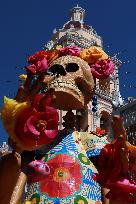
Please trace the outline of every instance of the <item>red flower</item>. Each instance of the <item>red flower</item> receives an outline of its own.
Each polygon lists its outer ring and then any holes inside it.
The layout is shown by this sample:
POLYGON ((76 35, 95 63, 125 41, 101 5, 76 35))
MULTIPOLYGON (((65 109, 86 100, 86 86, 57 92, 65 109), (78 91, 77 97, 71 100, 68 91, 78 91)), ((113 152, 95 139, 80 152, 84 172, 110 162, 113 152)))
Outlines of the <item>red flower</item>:
POLYGON ((33 55, 28 58, 28 63, 31 64, 32 64, 36 65, 38 61, 43 61, 41 60, 46 59, 48 63, 48 64, 52 61, 59 57, 60 53, 60 51, 58 50, 51 50, 47 51, 43 50, 38 52, 37 52, 33 55))
POLYGON ((47 106, 46 101, 45 104, 42 110, 39 111, 39 98, 38 100, 36 99, 34 102, 33 107, 28 107, 22 110, 18 115, 15 126, 15 131, 16 135, 23 145, 24 146, 29 150, 35 149, 40 146, 44 144, 48 144, 53 141, 53 140, 56 136, 58 132, 58 114, 56 110, 52 107, 47 106))
POLYGON ((99 79, 105 79, 109 77, 109 75, 113 73, 114 69, 114 65, 111 59, 107 59, 105 60, 97 60, 96 63, 91 65, 91 71, 94 77, 98 78, 99 79))
POLYGON ((50 168, 50 173, 48 177, 45 177, 45 179, 41 181, 40 182, 40 189, 41 193, 45 193, 49 195, 49 197, 53 197, 64 198, 71 195, 80 190, 80 186, 82 182, 82 178, 80 166, 76 159, 66 154, 60 154, 55 157, 47 162, 50 168))
POLYGON ((47 58, 48 52, 44 50, 37 52, 33 55, 28 58, 28 62, 31 64, 35 64, 39 61, 44 60, 42 59, 47 58))
POLYGON ((97 135, 99 136, 103 136, 105 134, 105 130, 103 130, 99 127, 97 127, 96 130, 97 135))

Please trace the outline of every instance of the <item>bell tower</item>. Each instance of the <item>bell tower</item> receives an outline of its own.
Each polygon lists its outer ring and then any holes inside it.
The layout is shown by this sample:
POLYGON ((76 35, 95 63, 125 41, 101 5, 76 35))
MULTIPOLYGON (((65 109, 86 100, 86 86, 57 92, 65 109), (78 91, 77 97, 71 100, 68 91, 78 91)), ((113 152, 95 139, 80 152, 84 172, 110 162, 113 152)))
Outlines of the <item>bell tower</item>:
POLYGON ((85 11, 85 10, 77 5, 77 6, 71 9, 70 12, 70 20, 65 23, 62 28, 57 30, 56 27, 53 31, 53 34, 50 41, 45 45, 45 49, 49 50, 54 48, 55 49, 59 46, 63 47, 71 45, 73 45, 77 46, 81 48, 88 48, 91 46, 98 46, 102 47, 102 39, 92 27, 84 23, 85 11))
MULTIPOLYGON (((62 28, 57 30, 56 27, 53 31, 53 34, 50 41, 45 45, 45 50, 57 49, 61 47, 72 46, 77 46, 83 49, 93 46, 103 47, 102 43, 102 39, 93 28, 93 27, 84 23, 85 14, 85 10, 79 6, 78 5, 76 6, 70 10, 70 20, 65 23, 62 28)), ((85 113, 85 118, 88 114, 88 131, 95 131, 96 127, 100 127, 108 131, 109 121, 110 116, 114 107, 120 106, 123 102, 120 93, 119 88, 119 84, 118 69, 121 64, 121 63, 120 59, 119 61, 116 56, 112 57, 111 57, 114 63, 115 69, 113 74, 105 80, 102 80, 96 79, 96 83, 95 92, 94 94, 97 98, 97 109, 94 113, 92 110, 93 107, 92 102, 89 103, 87 113, 85 113)), ((60 112, 60 129, 63 128, 63 117, 66 113, 67 112, 61 111, 60 112)), ((83 112, 81 109, 81 113, 79 110, 78 115, 83 114, 83 112)), ((76 111, 73 110, 73 111, 76 115, 76 111)))

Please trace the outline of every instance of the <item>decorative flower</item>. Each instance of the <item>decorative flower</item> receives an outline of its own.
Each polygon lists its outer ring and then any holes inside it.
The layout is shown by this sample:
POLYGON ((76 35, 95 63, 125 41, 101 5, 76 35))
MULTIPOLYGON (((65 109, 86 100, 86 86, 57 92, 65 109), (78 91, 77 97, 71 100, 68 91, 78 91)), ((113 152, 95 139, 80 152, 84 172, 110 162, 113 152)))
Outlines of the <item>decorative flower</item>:
POLYGON ((39 101, 34 100, 34 104, 32 107, 30 103, 26 102, 20 103, 15 100, 6 98, 5 96, 4 100, 4 104, 2 110, 2 117, 3 123, 9 135, 18 146, 25 150, 31 150, 35 149, 44 144, 47 144, 51 142, 56 136, 58 132, 58 114, 56 110, 52 107, 49 107, 49 100, 45 101, 45 105, 44 103, 41 110, 41 107, 39 110, 39 101))
POLYGON ((114 69, 114 65, 111 59, 106 59, 108 60, 99 60, 94 64, 91 65, 91 71, 94 77, 95 77, 99 79, 105 79, 109 77, 109 75, 113 73, 114 69))
POLYGON ((48 54, 48 52, 44 50, 37 52, 33 55, 28 58, 28 62, 31 64, 35 64, 39 61, 44 60, 42 59, 47 58, 48 54))
POLYGON ((102 60, 108 59, 108 55, 105 53, 101 47, 91 46, 90 48, 86 49, 82 49, 80 53, 80 57, 84 60, 88 62, 88 64, 92 64, 94 63, 99 59, 104 59, 102 60))
POLYGON ((45 193, 49 195, 48 196, 54 198, 52 197, 64 198, 71 195, 80 190, 80 186, 82 182, 82 178, 80 166, 77 160, 74 158, 66 154, 58 154, 57 156, 49 160, 47 163, 50 167, 50 173, 45 179, 40 181, 40 189, 41 193, 45 193))
POLYGON ((107 184, 107 188, 110 189, 110 192, 107 194, 106 195, 107 198, 114 200, 120 200, 125 202, 125 201, 129 202, 133 202, 136 198, 134 196, 136 192, 136 183, 130 180, 126 179, 121 179, 123 180, 120 180, 116 182, 114 182, 107 184))
POLYGON ((35 160, 31 162, 28 164, 28 174, 27 174, 29 182, 34 183, 34 182, 38 182, 43 179, 45 178, 45 176, 49 175, 50 171, 50 169, 48 165, 46 164, 47 163, 41 160, 35 160))
POLYGON ((46 72, 48 68, 48 66, 46 58, 42 59, 42 60, 37 62, 35 66, 35 64, 30 64, 27 68, 27 70, 33 74, 36 74, 46 72))
POLYGON ((2 116, 1 114, 2 118, 3 124, 6 130, 9 135, 13 140, 15 143, 16 141, 19 146, 20 143, 16 135, 14 130, 16 119, 20 111, 22 111, 26 108, 30 106, 31 105, 27 102, 20 103, 15 100, 11 99, 10 99, 5 96, 4 99, 4 104, 2 108, 2 116))
POLYGON ((60 51, 59 53, 59 50, 51 50, 47 51, 43 50, 38 52, 37 52, 33 55, 28 58, 28 63, 31 64, 37 65, 38 62, 44 60, 42 59, 46 59, 48 63, 48 64, 52 61, 56 59, 59 55, 60 51))
POLYGON ((97 127, 96 130, 96 134, 99 136, 103 136, 105 134, 105 130, 103 130, 99 127, 97 127))
POLYGON ((23 144, 26 148, 27 149, 31 149, 29 150, 35 149, 44 144, 48 144, 51 143, 56 136, 58 132, 58 114, 56 110, 54 108, 50 107, 47 106, 45 111, 43 112, 38 112, 34 109, 30 107, 31 108, 27 108, 21 112, 20 113, 17 118, 15 126, 15 132, 18 138, 23 144))
POLYGON ((79 56, 80 52, 80 48, 76 46, 66 46, 68 47, 60 48, 60 53, 61 51, 62 55, 68 55, 75 56, 79 56))

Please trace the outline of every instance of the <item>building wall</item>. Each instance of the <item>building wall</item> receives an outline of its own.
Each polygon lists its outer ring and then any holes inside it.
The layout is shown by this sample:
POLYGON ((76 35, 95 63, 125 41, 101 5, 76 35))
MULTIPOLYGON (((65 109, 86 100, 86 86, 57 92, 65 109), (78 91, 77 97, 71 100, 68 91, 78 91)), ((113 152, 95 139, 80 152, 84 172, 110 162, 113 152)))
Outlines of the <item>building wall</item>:
POLYGON ((136 145, 136 100, 135 100, 131 102, 130 102, 119 109, 120 114, 123 118, 124 123, 124 127, 125 127, 128 139, 128 141, 132 144, 136 145))
MULTIPOLYGON (((110 121, 110 117, 112 110, 112 108, 111 101, 106 100, 98 96, 97 95, 98 111, 95 113, 94 113, 90 110, 92 110, 92 104, 91 104, 92 102, 89 103, 88 108, 88 123, 89 127, 88 130, 91 131, 95 131, 96 129, 96 127, 100 127, 101 126, 102 128, 101 123, 102 116, 103 118, 104 116, 105 120, 109 119, 110 121)), ((109 126, 107 122, 107 126, 106 130, 110 127, 107 127, 109 126)), ((106 125, 105 123, 104 126, 106 125)))

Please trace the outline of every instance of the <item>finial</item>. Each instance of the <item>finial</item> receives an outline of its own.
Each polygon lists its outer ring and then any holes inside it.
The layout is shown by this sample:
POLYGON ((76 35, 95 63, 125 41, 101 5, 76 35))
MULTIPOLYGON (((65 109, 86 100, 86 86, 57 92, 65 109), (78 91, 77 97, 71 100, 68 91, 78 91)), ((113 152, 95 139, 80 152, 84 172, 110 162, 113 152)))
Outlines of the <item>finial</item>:
POLYGON ((83 8, 79 7, 78 3, 76 6, 77 7, 75 7, 70 10, 71 20, 74 21, 78 21, 82 23, 83 23, 83 21, 85 14, 85 10, 83 8))

